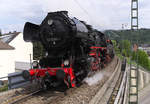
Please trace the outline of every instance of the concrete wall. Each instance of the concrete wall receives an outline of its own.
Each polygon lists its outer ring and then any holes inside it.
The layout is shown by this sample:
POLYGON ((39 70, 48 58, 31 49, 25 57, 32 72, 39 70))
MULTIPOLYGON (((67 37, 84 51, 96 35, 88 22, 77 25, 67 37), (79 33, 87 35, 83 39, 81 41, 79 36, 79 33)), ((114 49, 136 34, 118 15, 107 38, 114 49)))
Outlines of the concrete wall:
POLYGON ((139 75, 138 84, 139 90, 140 90, 145 87, 150 83, 150 72, 149 72, 142 68, 139 68, 139 70, 138 77, 139 75))

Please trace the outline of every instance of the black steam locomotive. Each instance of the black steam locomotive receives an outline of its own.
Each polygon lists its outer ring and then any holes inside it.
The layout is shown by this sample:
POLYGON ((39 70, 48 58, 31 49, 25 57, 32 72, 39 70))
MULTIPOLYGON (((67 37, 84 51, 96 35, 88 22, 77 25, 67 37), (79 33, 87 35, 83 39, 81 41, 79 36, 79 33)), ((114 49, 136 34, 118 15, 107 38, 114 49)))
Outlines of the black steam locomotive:
POLYGON ((60 11, 56 12, 52 12, 47 15, 40 25, 36 25, 28 22, 25 24, 24 31, 23 36, 24 34, 24 40, 28 42, 41 42, 46 51, 46 55, 41 59, 37 62, 33 62, 33 68, 28 71, 24 71, 24 78, 33 80, 34 78, 41 80, 41 83, 42 87, 47 88, 56 88, 62 86, 62 85, 68 87, 66 88, 73 87, 74 87, 80 84, 85 77, 90 73, 88 72, 99 70, 103 67, 105 67, 108 62, 110 62, 114 55, 113 48, 111 40, 107 39, 105 35, 97 30, 92 28, 91 26, 86 24, 85 22, 81 21, 76 18, 70 18, 67 11, 60 11))

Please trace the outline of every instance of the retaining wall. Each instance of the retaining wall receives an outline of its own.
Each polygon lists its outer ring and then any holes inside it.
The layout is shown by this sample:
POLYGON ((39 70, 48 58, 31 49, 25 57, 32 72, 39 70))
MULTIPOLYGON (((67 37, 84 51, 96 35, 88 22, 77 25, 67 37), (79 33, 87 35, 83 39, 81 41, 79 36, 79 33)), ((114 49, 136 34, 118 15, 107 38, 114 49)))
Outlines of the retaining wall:
POLYGON ((140 67, 139 70, 138 77, 139 75, 138 79, 139 77, 138 82, 138 90, 141 90, 145 87, 150 83, 150 72, 145 70, 145 69, 140 67))

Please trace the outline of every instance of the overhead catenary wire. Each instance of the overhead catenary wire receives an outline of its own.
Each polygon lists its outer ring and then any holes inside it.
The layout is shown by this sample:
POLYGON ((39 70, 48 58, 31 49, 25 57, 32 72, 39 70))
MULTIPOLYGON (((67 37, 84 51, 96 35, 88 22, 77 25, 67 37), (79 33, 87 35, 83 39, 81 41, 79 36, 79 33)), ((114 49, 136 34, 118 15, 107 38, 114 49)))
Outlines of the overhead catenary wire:
POLYGON ((83 12, 88 16, 91 23, 94 24, 94 22, 91 16, 87 10, 76 0, 72 0, 80 7, 80 10, 81 8, 83 12))
POLYGON ((80 3, 76 0, 73 0, 83 11, 85 13, 90 17, 89 13, 85 10, 87 9, 84 9, 80 3))

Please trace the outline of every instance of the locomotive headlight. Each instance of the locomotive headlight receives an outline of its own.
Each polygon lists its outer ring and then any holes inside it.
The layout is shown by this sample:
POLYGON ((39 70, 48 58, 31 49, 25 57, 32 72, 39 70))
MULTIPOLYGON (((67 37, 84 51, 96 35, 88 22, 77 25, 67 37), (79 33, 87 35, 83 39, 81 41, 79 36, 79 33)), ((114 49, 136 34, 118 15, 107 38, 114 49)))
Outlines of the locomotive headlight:
POLYGON ((65 60, 64 63, 65 66, 68 66, 69 64, 69 60, 65 60))
POLYGON ((38 68, 38 62, 37 61, 33 61, 32 65, 34 69, 35 68, 38 68))
POLYGON ((48 20, 48 25, 52 25, 53 24, 53 20, 51 19, 48 20))

